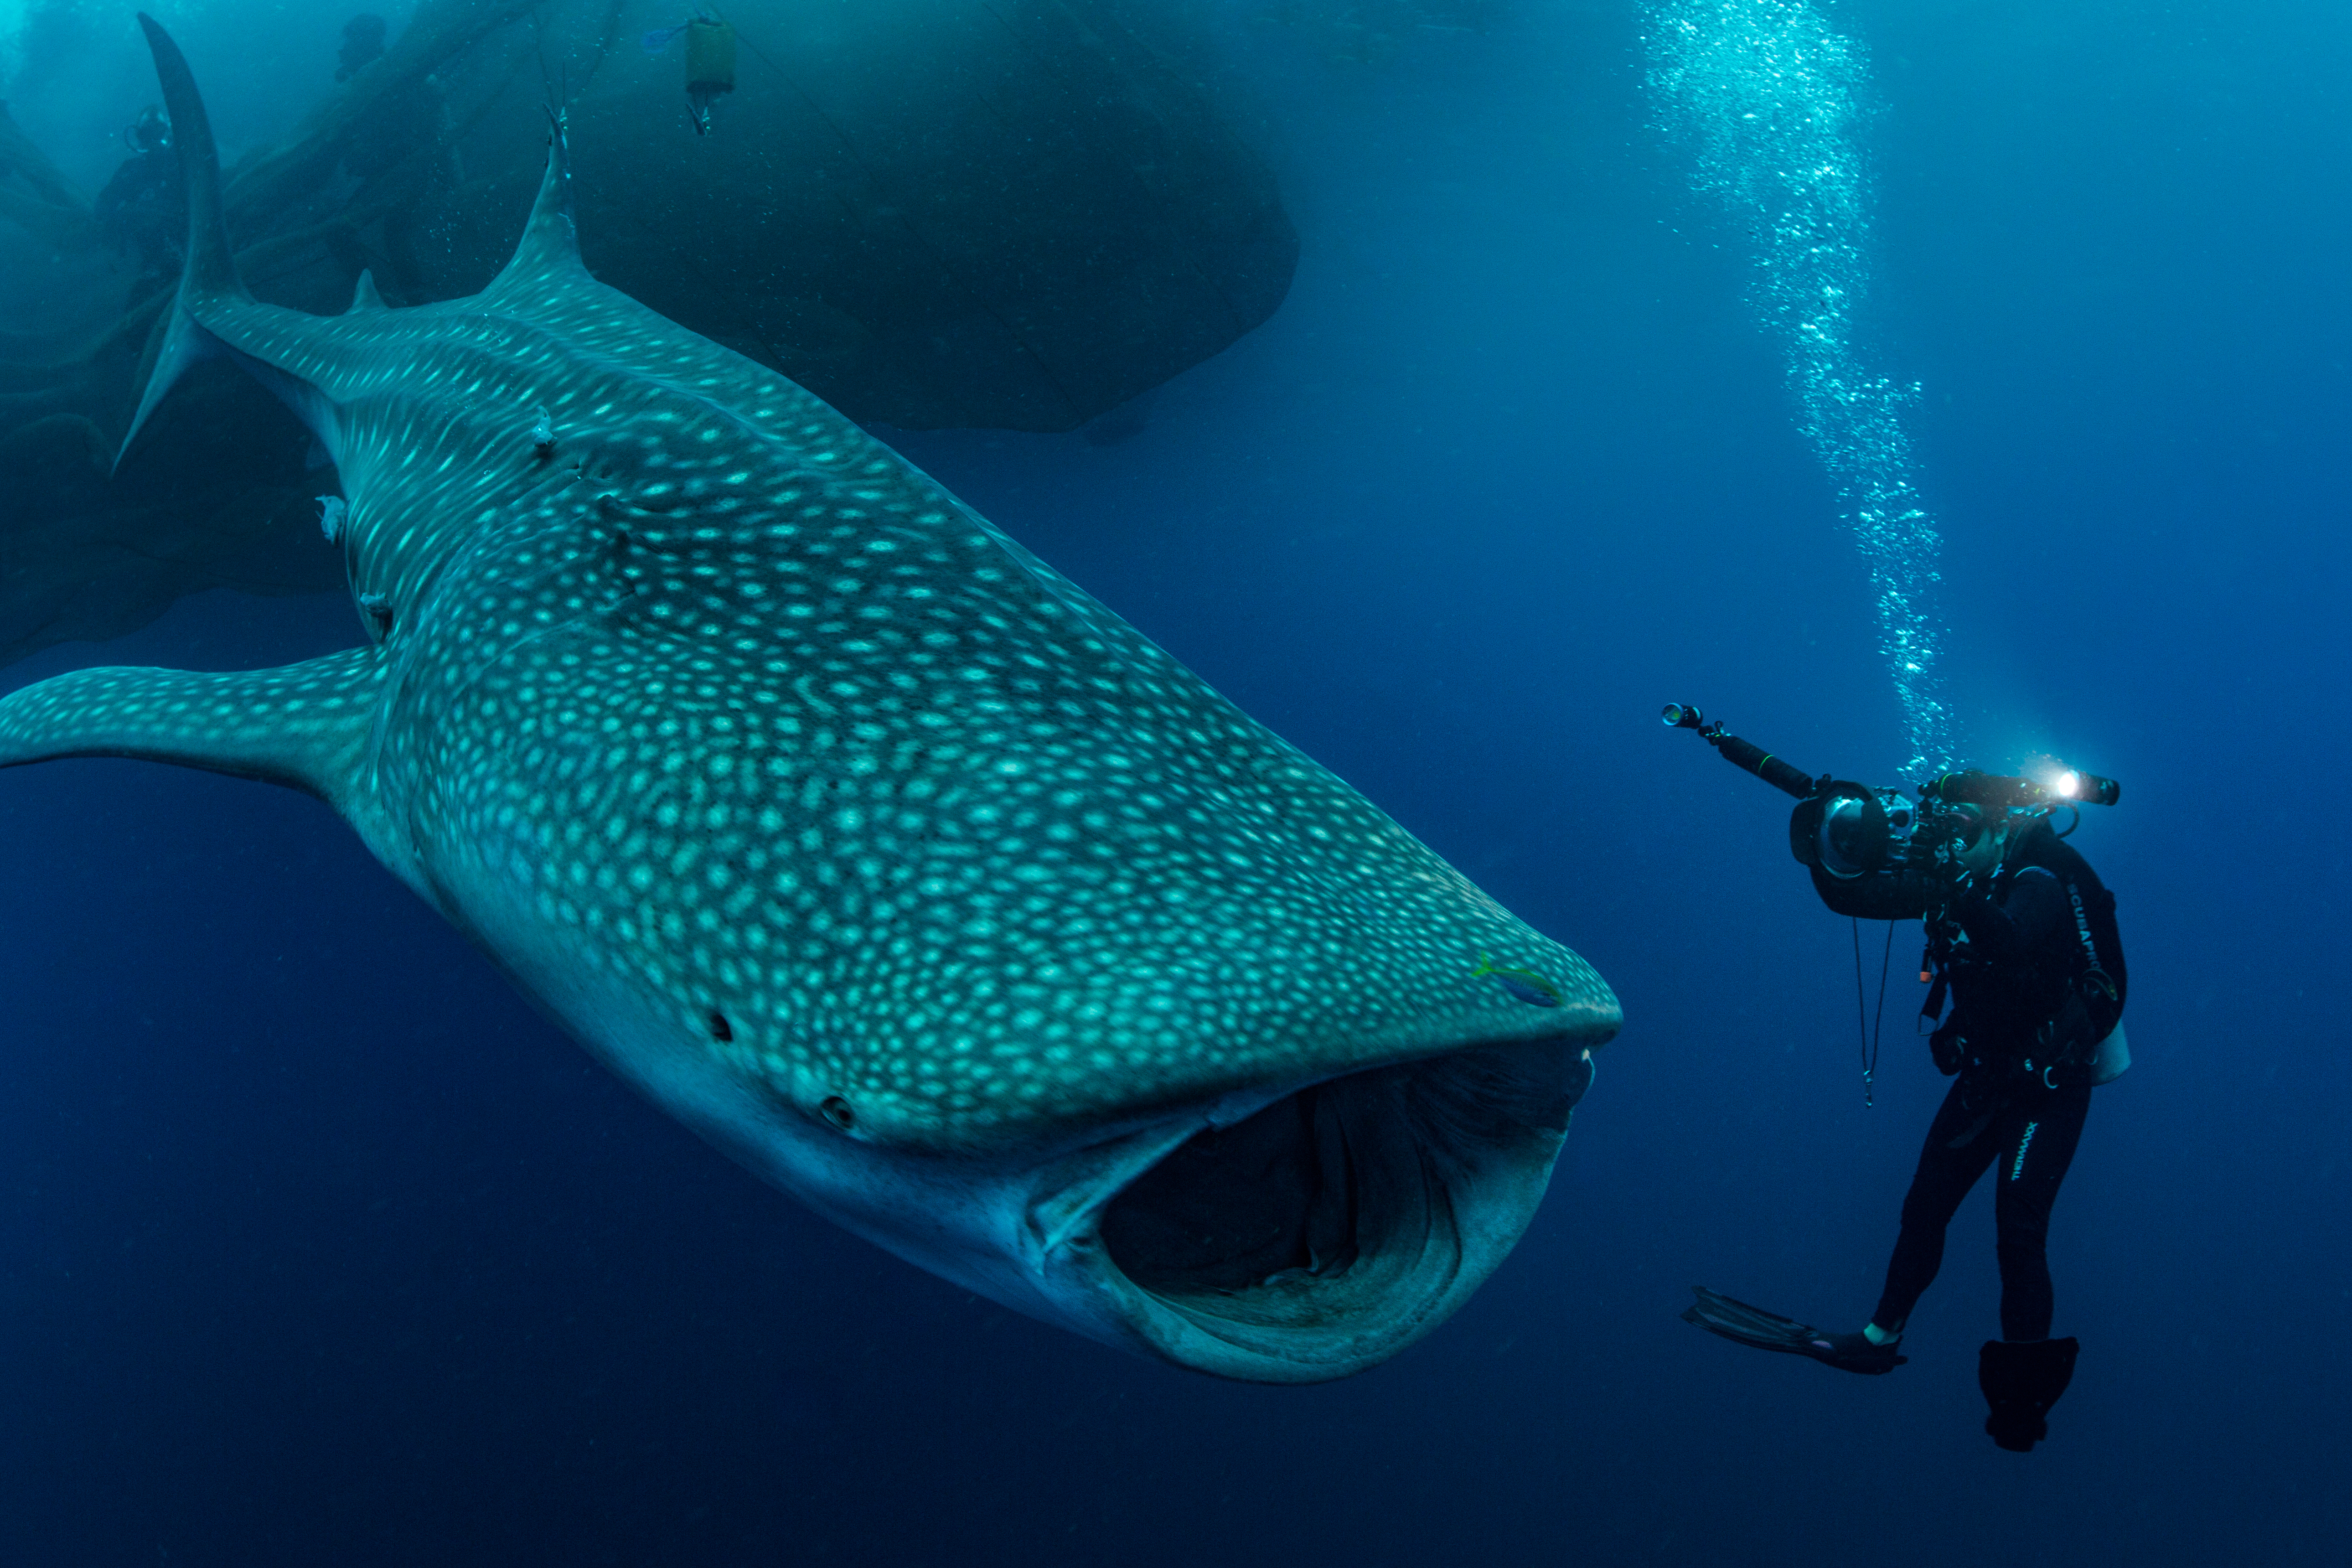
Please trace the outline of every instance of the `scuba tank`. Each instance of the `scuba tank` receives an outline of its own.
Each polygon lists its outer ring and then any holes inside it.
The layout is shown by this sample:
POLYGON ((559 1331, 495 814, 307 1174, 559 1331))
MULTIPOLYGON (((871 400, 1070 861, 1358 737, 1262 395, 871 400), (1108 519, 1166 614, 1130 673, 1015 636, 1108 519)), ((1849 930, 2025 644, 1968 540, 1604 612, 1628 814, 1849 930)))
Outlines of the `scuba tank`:
POLYGON ((685 26, 687 92, 697 134, 709 134, 710 121, 710 106, 717 97, 735 89, 736 32, 725 20, 698 17, 685 26))

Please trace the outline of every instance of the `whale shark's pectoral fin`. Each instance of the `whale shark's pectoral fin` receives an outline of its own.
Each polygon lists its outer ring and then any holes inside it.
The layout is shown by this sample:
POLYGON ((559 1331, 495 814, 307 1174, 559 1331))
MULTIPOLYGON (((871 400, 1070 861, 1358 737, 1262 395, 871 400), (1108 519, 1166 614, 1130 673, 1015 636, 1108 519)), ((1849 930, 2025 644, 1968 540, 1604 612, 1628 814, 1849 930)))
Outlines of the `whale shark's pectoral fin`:
POLYGON ((68 757, 110 756, 158 761, 280 784, 315 795, 340 807, 349 801, 364 771, 385 661, 378 649, 367 647, 273 670, 204 673, 139 668, 100 668, 76 671, 37 683, 0 699, 0 767, 68 757))

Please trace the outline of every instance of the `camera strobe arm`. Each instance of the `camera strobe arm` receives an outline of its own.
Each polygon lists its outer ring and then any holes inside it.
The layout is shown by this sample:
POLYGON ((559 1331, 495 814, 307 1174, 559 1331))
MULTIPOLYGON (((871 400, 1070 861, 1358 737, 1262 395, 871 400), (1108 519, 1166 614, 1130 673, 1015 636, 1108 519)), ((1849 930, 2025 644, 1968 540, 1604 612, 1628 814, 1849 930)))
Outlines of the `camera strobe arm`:
POLYGON ((1727 761, 1801 801, 1811 798, 1820 789, 1821 782, 1752 743, 1727 732, 1722 722, 1708 723, 1698 710, 1685 705, 1667 704, 1662 711, 1662 721, 1671 727, 1692 730, 1717 750, 1727 761))

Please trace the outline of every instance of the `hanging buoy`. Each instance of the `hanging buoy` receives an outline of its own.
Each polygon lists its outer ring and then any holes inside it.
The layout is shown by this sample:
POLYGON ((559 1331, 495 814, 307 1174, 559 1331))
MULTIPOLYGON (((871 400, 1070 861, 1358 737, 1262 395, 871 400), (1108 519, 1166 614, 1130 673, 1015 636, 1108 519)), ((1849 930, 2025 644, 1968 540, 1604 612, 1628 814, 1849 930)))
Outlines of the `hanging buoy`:
POLYGON ((699 17, 686 25, 687 93, 697 134, 709 134, 711 104, 718 96, 733 91, 737 39, 733 28, 726 21, 699 17))

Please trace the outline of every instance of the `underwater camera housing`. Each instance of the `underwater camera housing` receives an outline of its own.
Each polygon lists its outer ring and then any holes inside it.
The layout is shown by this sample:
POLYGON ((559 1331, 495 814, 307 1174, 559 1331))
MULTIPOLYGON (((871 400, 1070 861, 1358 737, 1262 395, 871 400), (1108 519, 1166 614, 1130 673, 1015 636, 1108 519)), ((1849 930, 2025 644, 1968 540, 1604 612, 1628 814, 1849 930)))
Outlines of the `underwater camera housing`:
POLYGON ((2045 815, 2059 807, 2116 804, 2120 791, 2116 781, 2074 770, 2064 770, 2048 782, 1969 770, 1947 773, 1920 786, 1916 805, 1897 789, 1870 786, 1824 774, 1813 777, 1706 719, 1696 708, 1668 703, 1661 714, 1667 726, 1693 731, 1735 764, 1798 799, 1790 822, 1790 846, 1794 858, 1808 868, 1817 894, 1834 913, 1864 919, 1892 921, 1918 919, 1947 901, 1958 870, 1957 857, 1988 826, 2010 816, 2045 815))

